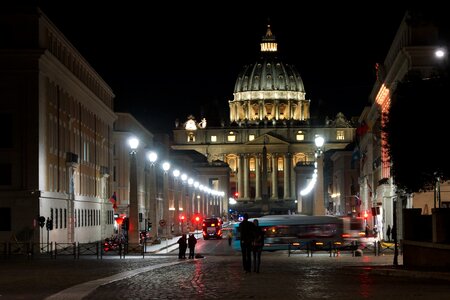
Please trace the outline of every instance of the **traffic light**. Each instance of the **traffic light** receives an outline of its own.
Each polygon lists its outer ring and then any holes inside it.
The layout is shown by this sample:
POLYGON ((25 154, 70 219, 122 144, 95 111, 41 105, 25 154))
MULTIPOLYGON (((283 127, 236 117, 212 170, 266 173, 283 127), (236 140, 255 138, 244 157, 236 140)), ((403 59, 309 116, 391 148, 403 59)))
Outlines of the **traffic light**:
POLYGON ((185 216, 184 215, 180 215, 179 218, 182 223, 185 219, 185 216))
POLYGON ((201 216, 197 215, 195 217, 195 222, 198 222, 196 223, 200 222, 200 217, 201 216))
POLYGON ((367 211, 364 211, 363 217, 364 215, 364 220, 367 221, 368 215, 367 211))
POLYGON ((234 197, 236 200, 239 196, 239 193, 237 192, 234 193, 234 197))
POLYGON ((147 227, 148 225, 147 231, 151 231, 152 227, 152 223, 150 222, 148 222, 148 223, 147 227))
POLYGON ((47 218, 46 225, 46 229, 49 230, 53 230, 53 220, 49 218, 47 218))
POLYGON ((42 229, 45 225, 45 222, 46 220, 44 216, 40 216, 38 219, 39 225, 42 229))

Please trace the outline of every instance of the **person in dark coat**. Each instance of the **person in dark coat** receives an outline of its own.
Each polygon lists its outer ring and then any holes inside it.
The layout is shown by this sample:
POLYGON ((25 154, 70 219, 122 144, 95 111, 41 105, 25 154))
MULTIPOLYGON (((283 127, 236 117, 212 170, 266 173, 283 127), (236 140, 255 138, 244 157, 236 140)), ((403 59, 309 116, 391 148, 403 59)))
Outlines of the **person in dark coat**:
POLYGON ((180 259, 184 259, 187 257, 185 257, 187 246, 187 241, 186 234, 184 234, 178 239, 177 243, 179 244, 179 251, 178 258, 180 259))
POLYGON ((254 236, 252 248, 253 254, 253 264, 254 272, 259 273, 261 261, 261 255, 264 244, 264 230, 260 227, 259 226, 259 221, 256 219, 254 219, 253 222, 255 226, 254 231, 254 236))
POLYGON ((243 263, 243 267, 246 273, 251 273, 251 264, 252 244, 254 236, 254 224, 248 220, 249 216, 246 212, 243 217, 243 221, 239 225, 238 230, 240 234, 240 243, 243 263))
POLYGON ((189 259, 194 259, 195 255, 195 246, 197 242, 197 240, 194 235, 195 234, 190 234, 188 239, 189 255, 189 259))
POLYGON ((390 240, 391 234, 391 227, 392 226, 388 225, 386 233, 387 238, 390 243, 391 238, 390 240))

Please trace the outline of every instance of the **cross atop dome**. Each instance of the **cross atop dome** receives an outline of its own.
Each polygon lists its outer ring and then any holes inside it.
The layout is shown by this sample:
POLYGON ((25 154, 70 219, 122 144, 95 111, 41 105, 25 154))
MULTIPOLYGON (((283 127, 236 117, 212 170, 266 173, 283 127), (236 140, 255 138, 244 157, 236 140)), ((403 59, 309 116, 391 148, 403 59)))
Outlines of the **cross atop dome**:
POLYGON ((262 37, 261 50, 261 52, 277 52, 277 45, 275 37, 275 35, 273 35, 270 24, 268 24, 267 27, 266 35, 262 37))

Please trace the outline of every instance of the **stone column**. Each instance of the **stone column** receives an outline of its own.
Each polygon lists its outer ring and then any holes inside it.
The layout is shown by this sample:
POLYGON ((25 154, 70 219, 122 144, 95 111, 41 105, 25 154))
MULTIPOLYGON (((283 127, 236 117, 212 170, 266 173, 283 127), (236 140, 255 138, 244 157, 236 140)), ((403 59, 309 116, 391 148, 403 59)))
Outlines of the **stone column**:
POLYGON ((296 199, 297 197, 297 193, 296 176, 294 160, 294 156, 292 154, 289 161, 289 166, 291 173, 290 171, 291 187, 291 197, 292 199, 296 199))
POLYGON ((242 198, 243 196, 243 170, 243 160, 242 155, 238 155, 238 169, 237 180, 237 184, 238 198, 242 198))
POLYGON ((255 199, 261 199, 261 168, 260 170, 261 162, 261 156, 257 154, 255 157, 255 199))
POLYGON ((245 199, 249 199, 250 198, 249 193, 249 162, 248 155, 245 155, 244 158, 244 196, 245 199))
POLYGON ((271 197, 272 199, 276 199, 278 198, 277 181, 277 155, 276 153, 272 153, 272 193, 271 197))
POLYGON ((286 153, 284 156, 284 194, 283 198, 285 199, 289 199, 290 197, 290 153, 286 153))

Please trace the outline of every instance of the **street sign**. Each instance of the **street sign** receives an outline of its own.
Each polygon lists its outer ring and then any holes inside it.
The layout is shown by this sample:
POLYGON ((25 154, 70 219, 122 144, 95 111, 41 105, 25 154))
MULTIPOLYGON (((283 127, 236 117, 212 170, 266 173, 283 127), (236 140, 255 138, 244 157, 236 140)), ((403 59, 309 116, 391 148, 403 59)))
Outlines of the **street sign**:
POLYGON ((163 219, 162 218, 159 222, 159 225, 162 227, 166 226, 166 221, 163 219))

